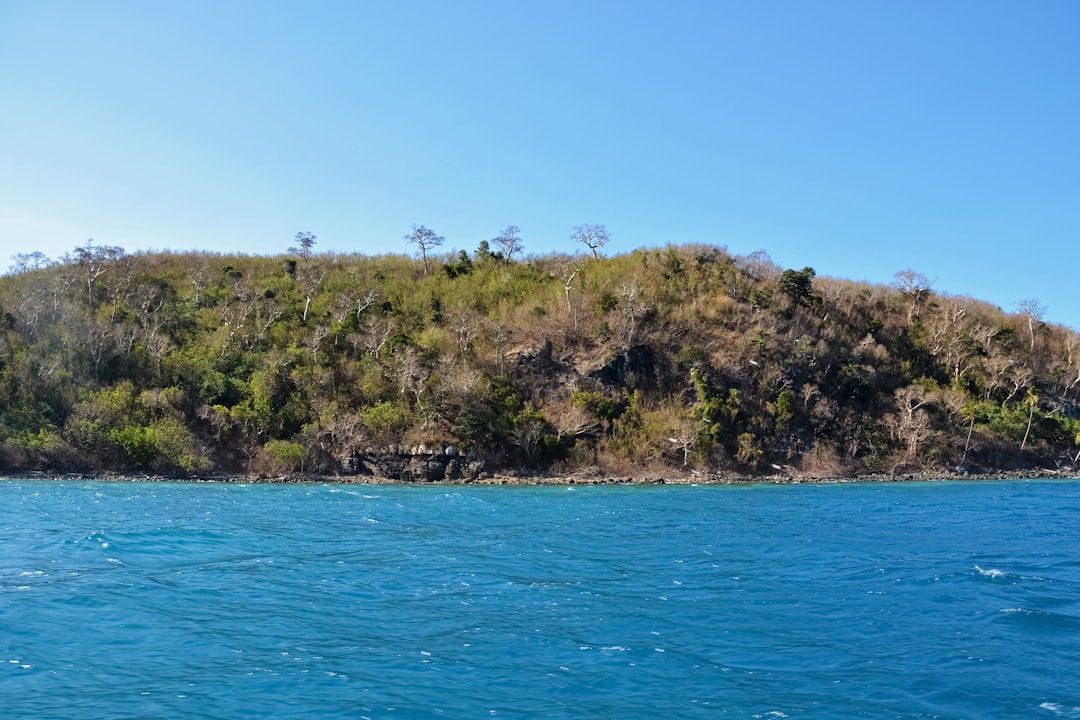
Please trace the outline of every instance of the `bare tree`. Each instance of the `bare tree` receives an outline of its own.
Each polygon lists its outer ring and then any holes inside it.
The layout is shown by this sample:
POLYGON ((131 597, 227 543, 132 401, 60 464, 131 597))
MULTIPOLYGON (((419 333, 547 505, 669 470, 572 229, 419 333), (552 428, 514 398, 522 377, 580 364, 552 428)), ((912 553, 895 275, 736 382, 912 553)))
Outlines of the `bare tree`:
POLYGON ((1034 333, 1037 326, 1041 324, 1046 308, 1033 298, 1027 298, 1018 302, 1017 306, 1020 312, 1026 316, 1029 332, 1030 340, 1029 351, 1033 351, 1034 347, 1035 337, 1034 333))
POLYGON ((892 285, 909 299, 909 305, 907 322, 911 324, 913 317, 917 320, 919 307, 928 299, 932 292, 932 284, 925 275, 910 269, 905 269, 895 273, 892 285))
POLYGON ((686 469, 689 464, 690 456, 699 444, 701 436, 699 424, 689 417, 681 416, 672 423, 670 428, 671 436, 667 439, 674 449, 682 452, 682 468, 686 469))
POLYGON ((193 303, 196 308, 201 308, 204 294, 217 275, 218 270, 216 266, 218 258, 206 253, 199 253, 193 257, 189 266, 189 281, 193 290, 193 303))
POLYGON ((548 423, 541 412, 529 405, 515 417, 514 426, 511 432, 511 437, 514 444, 521 448, 530 462, 535 460, 541 443, 547 431, 548 423))
POLYGON ((575 227, 570 237, 571 240, 582 243, 590 249, 594 258, 598 258, 598 250, 607 244, 610 238, 605 226, 588 224, 575 227))
POLYGON ((776 281, 781 273, 780 269, 765 250, 759 249, 744 257, 740 256, 737 260, 736 266, 740 268, 752 278, 756 280, 776 281))
POLYGON ((297 281, 304 292, 305 298, 305 302, 302 319, 303 324, 307 323, 311 304, 314 296, 321 286, 330 268, 325 267, 321 263, 313 266, 309 263, 305 263, 297 273, 297 281))
POLYGON ((406 396, 411 395, 416 406, 423 409, 422 398, 424 392, 432 378, 432 373, 424 364, 417 354, 414 348, 410 346, 399 361, 397 372, 400 381, 401 395, 406 396))
POLYGON ((300 256, 301 259, 305 260, 309 259, 312 252, 312 248, 316 243, 316 236, 310 232, 298 232, 294 238, 297 244, 296 246, 288 248, 288 253, 300 256))
POLYGON ((970 322, 966 320, 969 301, 965 298, 945 299, 936 313, 931 313, 927 323, 929 348, 934 355, 944 360, 952 370, 953 380, 958 383, 960 379, 972 366, 977 351, 970 327, 970 322))
POLYGON ((13 275, 48 267, 54 263, 43 253, 39 251, 35 251, 30 253, 18 253, 11 256, 12 262, 8 272, 13 275))
POLYGON ((331 333, 330 328, 325 325, 317 325, 313 333, 303 341, 303 345, 307 348, 312 357, 313 363, 318 364, 318 354, 326 337, 331 333))
POLYGON ((628 346, 634 343, 638 322, 651 310, 645 301, 643 288, 634 280, 630 280, 623 283, 620 294, 619 310, 625 334, 623 339, 628 346))
POLYGON ((497 322, 490 326, 490 339, 495 349, 498 367, 500 372, 505 372, 507 349, 509 347, 512 336, 510 328, 503 324, 497 322))
POLYGON ((414 225, 412 232, 404 236, 404 240, 416 245, 424 266, 425 275, 429 273, 428 257, 428 253, 435 248, 442 245, 445 239, 423 225, 419 226, 414 225))
POLYGON ((576 259, 569 256, 563 256, 556 259, 549 272, 552 278, 558 278, 563 281, 568 311, 568 314, 573 314, 573 309, 570 296, 573 286, 573 282, 579 271, 576 259))
POLYGON ((92 238, 87 240, 86 244, 75 249, 75 262, 82 268, 86 275, 89 302, 93 303, 93 289, 94 281, 106 272, 111 264, 125 254, 123 248, 115 246, 95 246, 92 238))
POLYGON ((1075 335, 1068 335, 1065 344, 1066 355, 1065 359, 1068 369, 1068 374, 1069 378, 1066 382, 1063 395, 1067 397, 1069 392, 1080 382, 1080 358, 1075 357, 1074 350, 1077 348, 1079 337, 1075 335))
POLYGON ((371 288, 362 294, 355 288, 334 294, 332 302, 333 316, 336 323, 340 325, 346 322, 350 316, 355 316, 357 323, 359 323, 364 312, 379 299, 379 292, 371 288))
POLYGON ((910 385, 899 389, 894 393, 900 412, 894 421, 894 428, 899 438, 906 443, 908 456, 915 456, 919 445, 930 435, 930 420, 928 414, 921 408, 930 402, 931 398, 925 387, 917 385, 910 385))
POLYGON ((483 328, 484 324, 484 317, 473 309, 466 307, 458 307, 447 312, 445 318, 446 325, 455 333, 458 344, 459 354, 462 358, 467 354, 473 343, 483 328))
POLYGON ((387 346, 394 328, 393 320, 385 319, 380 322, 375 320, 364 324, 359 333, 358 343, 368 355, 374 358, 378 359, 387 346))
POLYGON ((491 241, 495 246, 499 248, 504 264, 510 264, 513 255, 523 249, 522 239, 519 237, 520 229, 514 225, 508 225, 502 232, 502 233, 491 241))
POLYGON ((100 377, 100 369, 110 350, 117 346, 115 334, 120 327, 89 314, 81 318, 77 318, 72 327, 73 334, 82 350, 93 363, 94 377, 100 377))
POLYGON ((1029 386, 1035 379, 1034 371, 1030 367, 1024 366, 1015 363, 1010 366, 1007 378, 1008 383, 1013 387, 1003 403, 1003 405, 1016 396, 1020 389, 1029 386))
POLYGON ((602 431, 602 425, 583 407, 574 403, 565 401, 561 403, 550 403, 546 409, 553 415, 552 424, 556 430, 560 439, 567 438, 595 437, 602 431))
POLYGON ((971 337, 976 342, 986 355, 989 355, 991 351, 991 344, 994 338, 1001 333, 1001 328, 982 324, 978 324, 973 327, 971 331, 971 337))

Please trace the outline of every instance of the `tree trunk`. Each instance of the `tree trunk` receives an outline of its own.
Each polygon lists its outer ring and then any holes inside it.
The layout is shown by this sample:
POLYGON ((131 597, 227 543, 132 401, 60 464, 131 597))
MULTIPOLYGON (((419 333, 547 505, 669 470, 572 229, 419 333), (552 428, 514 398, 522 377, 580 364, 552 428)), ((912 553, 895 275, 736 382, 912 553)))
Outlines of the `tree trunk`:
POLYGON ((1025 434, 1020 447, 1020 450, 1023 451, 1026 445, 1027 440, 1029 436, 1031 426, 1035 407, 1035 403, 1033 400, 1030 404, 1029 417, 1025 434))
POLYGON ((966 456, 969 452, 971 436, 972 436, 973 428, 975 420, 975 415, 973 411, 965 444, 965 448, 962 456, 961 465, 963 466, 966 461, 966 456))

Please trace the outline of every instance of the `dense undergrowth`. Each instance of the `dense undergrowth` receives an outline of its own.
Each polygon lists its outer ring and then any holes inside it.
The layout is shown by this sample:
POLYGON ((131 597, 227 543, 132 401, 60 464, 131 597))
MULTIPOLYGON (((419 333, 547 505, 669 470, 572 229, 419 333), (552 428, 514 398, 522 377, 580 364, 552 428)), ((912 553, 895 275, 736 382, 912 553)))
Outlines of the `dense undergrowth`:
POLYGON ((762 253, 740 258, 706 245, 645 249, 609 258, 555 255, 508 261, 488 248, 438 257, 331 255, 301 251, 274 257, 200 253, 133 253, 89 243, 61 260, 23 254, 0 283, 0 466, 8 470, 99 470, 192 473, 339 473, 351 456, 451 446, 489 467, 564 472, 593 467, 628 473, 664 468, 830 475, 918 468, 988 470, 1072 467, 1079 448, 1080 336, 1071 329, 1042 322, 1035 303, 1012 315, 977 300, 935 293, 918 273, 898 272, 896 285, 881 286, 817 277, 812 269, 781 270, 762 253))

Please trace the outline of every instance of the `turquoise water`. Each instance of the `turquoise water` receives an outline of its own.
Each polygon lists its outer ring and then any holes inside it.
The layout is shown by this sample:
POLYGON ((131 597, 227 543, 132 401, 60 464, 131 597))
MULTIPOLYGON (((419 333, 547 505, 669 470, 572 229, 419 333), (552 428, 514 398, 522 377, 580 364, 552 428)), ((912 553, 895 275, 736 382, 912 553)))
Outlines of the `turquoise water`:
POLYGON ((312 485, 282 486, 0 481, 0 716, 7 718, 707 718, 1080 718, 1080 481, 703 487, 429 487, 312 485))

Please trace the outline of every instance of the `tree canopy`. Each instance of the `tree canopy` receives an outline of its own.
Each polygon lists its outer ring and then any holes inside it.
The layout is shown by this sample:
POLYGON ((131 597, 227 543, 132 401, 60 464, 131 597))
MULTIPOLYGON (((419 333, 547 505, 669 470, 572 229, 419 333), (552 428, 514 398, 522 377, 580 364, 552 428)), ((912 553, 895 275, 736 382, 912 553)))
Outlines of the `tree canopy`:
POLYGON ((520 257, 520 233, 514 225, 473 252, 436 253, 444 239, 420 225, 407 237, 421 256, 317 254, 311 233, 299 233, 290 255, 258 256, 210 253, 128 253, 90 241, 62 259, 20 253, 0 283, 0 467, 10 470, 108 470, 172 473, 355 473, 359 457, 422 457, 433 448, 482 469, 533 468, 555 473, 595 467, 628 474, 657 468, 819 474, 968 468, 974 470, 1074 467, 1080 454, 1080 336, 1073 330, 1041 321, 1041 305, 1027 300, 1014 315, 977 300, 931 291, 922 274, 902 270, 892 287, 819 277, 812 268, 780 269, 763 252, 741 257, 710 245, 666 246, 601 258, 596 234, 587 254, 520 257))

